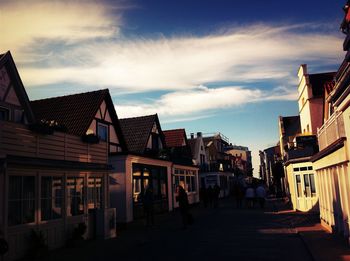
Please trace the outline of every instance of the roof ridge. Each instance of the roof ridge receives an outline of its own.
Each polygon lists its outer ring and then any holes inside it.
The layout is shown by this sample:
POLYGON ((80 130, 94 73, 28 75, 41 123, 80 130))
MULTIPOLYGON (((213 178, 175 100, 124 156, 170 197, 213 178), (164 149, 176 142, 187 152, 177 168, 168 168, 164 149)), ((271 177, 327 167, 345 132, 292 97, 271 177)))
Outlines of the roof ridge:
POLYGON ((105 91, 109 92, 109 89, 107 88, 103 89, 93 91, 78 93, 67 95, 58 96, 46 98, 42 99, 34 100, 29 101, 32 102, 43 101, 48 100, 60 98, 64 98, 76 96, 86 94, 98 93, 107 92, 105 91))
POLYGON ((163 130, 163 132, 171 131, 184 130, 186 129, 184 128, 179 128, 175 129, 163 130))
POLYGON ((154 117, 158 114, 156 113, 157 114, 152 114, 148 115, 138 116, 125 118, 121 118, 118 120, 123 120, 134 119, 141 118, 154 117))

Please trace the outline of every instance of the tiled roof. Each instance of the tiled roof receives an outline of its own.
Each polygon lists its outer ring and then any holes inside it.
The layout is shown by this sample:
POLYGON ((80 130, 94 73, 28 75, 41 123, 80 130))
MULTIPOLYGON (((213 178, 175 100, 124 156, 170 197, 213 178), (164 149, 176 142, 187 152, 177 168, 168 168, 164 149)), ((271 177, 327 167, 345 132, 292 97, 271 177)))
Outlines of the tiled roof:
POLYGON ((109 95, 108 89, 96 91, 52 98, 31 101, 31 106, 38 121, 39 120, 54 120, 66 127, 68 133, 81 136, 85 134, 100 106, 100 105, 105 98, 108 93, 109 95))
POLYGON ((283 126, 285 131, 285 136, 290 137, 294 136, 299 133, 301 132, 300 117, 301 116, 291 116, 289 117, 284 117, 282 118, 283 122, 283 126))
POLYGON ((310 74, 309 77, 310 84, 312 85, 312 90, 314 98, 315 97, 322 97, 323 95, 325 82, 332 82, 336 74, 336 72, 327 72, 329 73, 310 74))
POLYGON ((130 152, 144 153, 153 125, 159 120, 157 114, 153 114, 155 115, 151 115, 131 118, 120 119, 121 128, 126 142, 127 147, 130 152))
POLYGON ((163 131, 164 137, 165 135, 165 140, 166 146, 170 148, 173 147, 180 147, 184 146, 183 144, 184 138, 186 142, 186 136, 185 129, 175 129, 171 130, 167 130, 163 131))

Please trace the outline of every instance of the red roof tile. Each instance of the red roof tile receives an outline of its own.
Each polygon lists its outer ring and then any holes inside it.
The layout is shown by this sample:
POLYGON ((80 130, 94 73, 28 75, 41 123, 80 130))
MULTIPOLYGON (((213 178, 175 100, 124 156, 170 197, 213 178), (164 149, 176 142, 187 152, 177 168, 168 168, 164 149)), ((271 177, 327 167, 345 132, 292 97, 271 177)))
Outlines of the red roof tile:
POLYGON ((163 131, 163 133, 165 137, 165 142, 167 147, 181 147, 185 145, 183 145, 184 139, 186 143, 186 138, 185 129, 176 129, 172 130, 167 130, 163 131))

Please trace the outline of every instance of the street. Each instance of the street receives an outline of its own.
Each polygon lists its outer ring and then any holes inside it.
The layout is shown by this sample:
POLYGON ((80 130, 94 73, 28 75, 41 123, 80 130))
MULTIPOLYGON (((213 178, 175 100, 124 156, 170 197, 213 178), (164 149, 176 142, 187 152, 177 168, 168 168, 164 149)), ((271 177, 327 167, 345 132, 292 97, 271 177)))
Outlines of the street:
POLYGON ((47 259, 51 261, 78 259, 83 260, 221 260, 312 260, 311 256, 299 235, 290 226, 293 218, 286 214, 279 214, 275 212, 277 207, 270 200, 264 210, 258 209, 235 209, 232 199, 226 199, 221 201, 219 208, 215 209, 196 206, 191 209, 196 222, 186 230, 182 228, 180 216, 177 212, 164 214, 156 217, 155 227, 147 228, 142 220, 137 221, 118 232, 118 238, 102 241, 89 241, 81 247, 60 249, 53 251, 47 259))

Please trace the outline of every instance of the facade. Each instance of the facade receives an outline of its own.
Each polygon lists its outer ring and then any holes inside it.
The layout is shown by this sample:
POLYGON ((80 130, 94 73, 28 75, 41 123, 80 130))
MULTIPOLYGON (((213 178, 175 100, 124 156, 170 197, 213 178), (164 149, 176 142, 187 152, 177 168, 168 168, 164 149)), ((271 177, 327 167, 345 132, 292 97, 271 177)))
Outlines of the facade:
POLYGON ((322 126, 317 133, 320 151, 312 159, 318 182, 318 188, 320 192, 319 200, 321 223, 330 230, 342 235, 349 241, 349 223, 350 207, 349 200, 350 188, 349 181, 350 177, 349 164, 350 146, 348 140, 350 136, 350 90, 349 79, 350 81, 349 52, 350 27, 349 20, 349 0, 347 4, 344 8, 345 17, 341 26, 342 31, 346 36, 343 47, 347 53, 343 62, 338 70, 333 83, 325 84, 324 107, 324 121, 322 126))
POLYGON ((269 188, 276 191, 279 190, 275 186, 284 174, 283 168, 281 160, 280 148, 279 144, 275 146, 271 147, 259 152, 260 160, 260 177, 269 188))
MULTIPOLYGON (((123 119, 120 120, 121 127, 126 141, 128 153, 114 153, 110 158, 110 163, 113 168, 110 178, 110 196, 111 206, 117 208, 117 221, 121 223, 125 223, 144 216, 143 207, 143 196, 147 187, 151 187, 153 191, 155 213, 171 211, 176 206, 175 199, 174 189, 177 182, 184 185, 189 194, 190 201, 194 203, 198 201, 198 181, 196 181, 198 174, 198 168, 191 165, 191 159, 177 158, 179 150, 175 149, 171 155, 171 148, 167 148, 166 143, 165 136, 163 132, 157 114, 145 116, 123 119), (189 164, 183 164, 186 159, 189 164)), ((186 141, 180 141, 181 145, 186 143, 186 141)), ((179 148, 180 151, 185 148, 179 148)))
MULTIPOLYGON (((177 199, 177 190, 178 186, 182 186, 185 190, 187 192, 188 198, 190 204, 199 203, 199 195, 198 172, 198 167, 193 164, 191 149, 190 145, 187 139, 185 129, 175 129, 173 130, 167 130, 163 131, 165 138, 165 142, 172 165, 172 179, 173 195, 173 199, 177 199)), ((173 200, 174 207, 178 207, 178 202, 175 200, 173 200)))
POLYGON ((230 194, 231 186, 231 182, 234 175, 234 165, 235 159, 232 155, 225 153, 225 147, 229 145, 229 141, 227 137, 220 133, 216 133, 216 134, 204 137, 203 138, 204 144, 206 151, 206 157, 208 160, 208 168, 205 170, 200 172, 200 186, 208 188, 209 186, 213 187, 216 183, 221 189, 219 197, 225 197, 230 194))
POLYGON ((193 164, 199 167, 200 171, 203 172, 208 171, 208 159, 206 153, 206 151, 203 139, 202 134, 201 132, 198 132, 196 138, 195 138, 193 133, 192 132, 190 138, 188 141, 191 148, 193 164))
POLYGON ((87 230, 83 237, 89 238, 97 236, 105 237, 115 235, 115 227, 109 227, 111 235, 106 235, 97 229, 97 222, 105 222, 96 217, 99 212, 102 219, 115 220, 115 211, 109 209, 108 186, 108 176, 110 169, 108 162, 108 155, 109 151, 125 149, 118 125, 116 115, 107 90, 30 102, 21 81, 10 53, 0 55, 0 126, 0 191, 2 200, 0 204, 0 230, 9 244, 9 252, 6 258, 15 259, 22 257, 28 252, 33 233, 43 235, 47 242, 49 248, 60 247, 70 238, 79 224, 86 224, 87 230), (98 121, 106 128, 99 127, 98 121))
POLYGON ((229 145, 225 147, 225 152, 233 156, 237 159, 236 163, 245 174, 249 176, 252 176, 253 169, 252 168, 252 161, 251 152, 248 147, 235 145, 229 144, 229 145))

